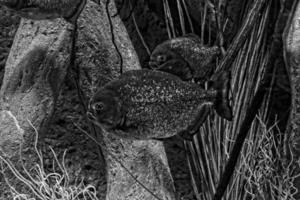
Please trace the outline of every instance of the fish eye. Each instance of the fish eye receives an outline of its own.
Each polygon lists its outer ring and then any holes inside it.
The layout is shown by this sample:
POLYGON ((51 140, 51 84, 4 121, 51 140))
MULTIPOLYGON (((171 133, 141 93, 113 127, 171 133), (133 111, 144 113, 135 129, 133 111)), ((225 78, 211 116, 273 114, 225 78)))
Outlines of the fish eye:
POLYGON ((158 55, 157 57, 157 61, 160 62, 165 62, 167 59, 168 58, 164 55, 158 55))
POLYGON ((99 103, 95 103, 93 106, 93 109, 98 112, 100 112, 104 110, 105 106, 103 102, 97 102, 99 103))

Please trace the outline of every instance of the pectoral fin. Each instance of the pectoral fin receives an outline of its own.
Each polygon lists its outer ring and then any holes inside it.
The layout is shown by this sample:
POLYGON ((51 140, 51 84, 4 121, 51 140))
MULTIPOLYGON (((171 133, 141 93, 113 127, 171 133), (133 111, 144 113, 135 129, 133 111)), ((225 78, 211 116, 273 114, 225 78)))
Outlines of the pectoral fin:
POLYGON ((179 77, 183 80, 191 80, 193 77, 193 71, 187 62, 182 58, 180 59, 172 59, 166 62, 158 67, 157 70, 162 71, 175 75, 179 77))
POLYGON ((136 127, 136 125, 132 123, 129 123, 131 122, 127 119, 126 115, 123 115, 120 119, 120 120, 116 127, 114 128, 117 129, 124 131, 129 131, 131 129, 135 129, 136 127))

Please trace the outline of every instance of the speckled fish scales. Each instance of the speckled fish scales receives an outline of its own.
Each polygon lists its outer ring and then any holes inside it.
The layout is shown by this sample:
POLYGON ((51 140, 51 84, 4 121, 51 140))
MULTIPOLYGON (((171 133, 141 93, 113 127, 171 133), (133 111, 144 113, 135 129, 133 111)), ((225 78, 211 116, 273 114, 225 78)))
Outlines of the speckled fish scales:
POLYGON ((172 50, 176 52, 184 58, 194 70, 196 72, 195 76, 198 77, 204 77, 209 72, 207 71, 211 71, 211 67, 207 65, 212 61, 213 56, 214 57, 219 53, 219 49, 217 46, 211 47, 207 47, 203 46, 197 38, 187 37, 178 37, 165 42, 168 44, 172 50), (199 65, 204 66, 208 66, 207 68, 203 67, 200 68, 199 65))
POLYGON ((191 123, 199 111, 200 105, 204 103, 212 103, 216 95, 216 91, 212 90, 208 91, 203 90, 197 85, 192 83, 184 82, 175 76, 163 72, 144 70, 137 71, 132 71, 125 74, 115 81, 113 81, 104 87, 107 89, 116 91, 126 111, 126 124, 134 129, 122 134, 130 134, 130 137, 141 138, 157 138, 169 136, 173 136, 180 131, 186 129, 191 123))

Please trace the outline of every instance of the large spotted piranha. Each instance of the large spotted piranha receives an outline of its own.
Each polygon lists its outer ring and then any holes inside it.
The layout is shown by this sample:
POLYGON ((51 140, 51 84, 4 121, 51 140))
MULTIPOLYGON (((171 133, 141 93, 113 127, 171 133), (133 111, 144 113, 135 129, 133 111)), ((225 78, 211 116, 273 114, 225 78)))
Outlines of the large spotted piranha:
POLYGON ((143 69, 145 70, 137 70, 126 72, 117 79, 110 82, 98 90, 91 99, 89 106, 89 115, 91 120, 100 127, 112 131, 122 138, 141 139, 165 138, 180 134, 184 138, 191 139, 193 130, 200 126, 206 119, 209 113, 209 108, 214 108, 219 115, 228 120, 232 120, 232 115, 228 100, 229 74, 225 72, 218 75, 216 79, 211 81, 211 88, 207 90, 202 89, 198 84, 183 81, 175 75, 163 72, 143 69))

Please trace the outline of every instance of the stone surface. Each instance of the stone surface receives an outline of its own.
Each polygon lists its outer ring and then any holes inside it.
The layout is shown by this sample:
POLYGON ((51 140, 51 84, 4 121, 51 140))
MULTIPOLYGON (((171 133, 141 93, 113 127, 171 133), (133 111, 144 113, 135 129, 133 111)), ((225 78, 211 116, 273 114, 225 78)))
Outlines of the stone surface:
MULTIPOLYGON (((1 97, 1 109, 10 111, 15 117, 23 130, 29 127, 28 120, 32 122, 39 130, 51 118, 53 112, 55 101, 59 93, 60 85, 64 80, 67 70, 69 59, 68 53, 70 52, 70 36, 72 31, 72 27, 59 20, 51 22, 43 21, 36 22, 29 20, 23 20, 15 37, 15 41, 11 49, 11 52, 7 60, 3 82, 0 93, 1 97)), ((24 137, 30 137, 30 131, 24 133, 24 137)))
MULTIPOLYGON (((106 189, 106 182, 104 172, 103 165, 97 156, 97 145, 77 128, 74 123, 88 131, 87 123, 83 116, 85 114, 77 95, 75 84, 70 75, 64 83, 62 93, 57 99, 56 103, 55 114, 52 118, 51 126, 47 130, 47 134, 43 134, 43 139, 40 146, 44 154, 45 162, 45 167, 51 168, 51 161, 53 158, 49 150, 49 146, 55 149, 60 159, 64 150, 67 150, 66 163, 70 173, 73 178, 83 178, 85 184, 90 183, 96 186, 100 199, 105 199, 106 189)), ((110 28, 107 22, 107 14, 105 10, 98 8, 94 3, 85 13, 88 20, 85 21, 84 17, 80 18, 79 29, 79 38, 83 38, 87 42, 78 42, 77 60, 80 65, 80 85, 85 91, 85 93, 88 97, 97 87, 118 76, 120 69, 120 59, 111 60, 110 58, 117 56, 116 51, 110 40, 102 39, 106 37, 111 38, 110 28), (100 38, 96 38, 97 32, 103 28, 98 26, 103 22, 105 26, 100 38), (96 14, 99 10, 100 16, 96 14)), ((165 144, 168 152, 169 161, 172 170, 172 174, 182 174, 174 177, 177 190, 182 195, 186 195, 192 192, 188 171, 187 164, 184 160, 185 153, 181 143, 175 139, 168 139, 165 144)), ((143 142, 135 141, 129 142, 125 140, 126 148, 131 145, 143 150, 136 155, 143 157, 143 151, 149 150, 149 158, 160 155, 159 159, 154 162, 159 163, 163 163, 165 167, 147 168, 144 166, 153 164, 149 160, 137 165, 150 174, 140 177, 140 179, 149 178, 149 175, 158 175, 157 172, 162 171, 166 178, 163 182, 168 185, 172 179, 166 163, 166 157, 165 153, 159 153, 160 151, 164 152, 164 144, 160 141, 143 142), (148 144, 154 144, 154 149, 148 144)), ((143 8, 136 12, 137 19, 143 35, 147 35, 146 41, 151 49, 167 37, 164 25, 154 14, 141 4, 143 8)), ((123 65, 125 69, 135 69, 140 67, 138 60, 128 38, 115 33, 115 40, 123 42, 122 48, 125 52, 124 55, 134 59, 127 59, 123 60, 123 65)), ((137 53, 141 59, 142 67, 145 67, 148 62, 148 56, 136 32, 132 22, 125 22, 130 33, 131 40, 134 42, 137 53)), ((4 109, 4 115, 9 125, 15 128, 15 124, 9 117, 4 109)), ((112 163, 115 163, 120 170, 119 174, 126 173, 113 159, 112 163)), ((127 162, 128 166, 134 165, 136 158, 127 162)), ((1 198, 6 193, 1 186, 0 187, 1 198)), ((121 23, 117 17, 112 17, 113 22, 121 23)), ((125 27, 121 27, 120 32, 126 33, 125 27)), ((124 179, 133 182, 129 176, 124 179)), ((149 193, 145 193, 150 198, 154 197, 149 193)), ((114 14, 115 10, 111 10, 110 15, 114 14)), ((140 189, 135 182, 135 189, 140 189)), ((114 32, 119 28, 114 27, 114 32)), ((52 107, 47 107, 51 112, 52 107)), ((32 31, 38 31, 34 27, 32 31)), ((7 196, 2 199, 9 199, 7 196)), ((0 34, 5 34, 1 30, 0 34)), ((168 187, 173 188, 170 184, 168 187)))

